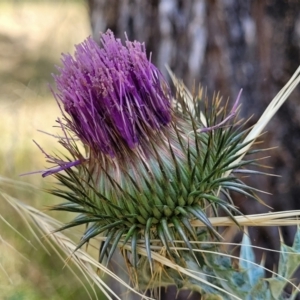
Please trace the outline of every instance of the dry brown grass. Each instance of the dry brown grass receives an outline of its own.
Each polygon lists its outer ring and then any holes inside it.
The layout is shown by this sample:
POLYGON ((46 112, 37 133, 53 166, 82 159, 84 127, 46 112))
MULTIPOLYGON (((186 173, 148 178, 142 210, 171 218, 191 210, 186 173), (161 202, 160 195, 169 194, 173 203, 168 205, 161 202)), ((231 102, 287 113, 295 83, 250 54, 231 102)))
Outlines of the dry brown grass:
MULTIPOLYGON (((20 174, 45 168, 46 164, 44 156, 32 141, 33 139, 50 152, 54 151, 57 147, 54 139, 37 131, 43 130, 54 134, 58 132, 53 126, 59 114, 55 101, 49 91, 48 82, 52 82, 51 73, 55 72, 55 65, 59 64, 61 52, 73 52, 74 44, 81 42, 89 33, 89 24, 87 11, 83 2, 59 1, 41 1, 29 2, 23 1, 14 1, 0 2, 0 110, 1 114, 0 123, 0 177, 15 179, 34 184, 37 188, 44 188, 49 179, 43 180, 39 174, 21 177, 20 174)), ((81 299, 87 295, 81 290, 79 282, 74 283, 74 279, 65 280, 66 276, 73 276, 63 269, 63 263, 53 254, 50 258, 41 247, 32 240, 32 236, 24 229, 24 221, 16 214, 0 198, 0 218, 2 215, 12 224, 25 235, 26 239, 31 239, 30 243, 21 238, 0 219, 0 299, 81 299), (34 243, 37 250, 29 244, 34 243), (15 252, 10 246, 17 248, 15 252)), ((31 205, 41 208, 56 201, 44 193, 20 189, 17 183, 8 186, 0 181, 0 188, 6 189, 10 194, 31 205)))

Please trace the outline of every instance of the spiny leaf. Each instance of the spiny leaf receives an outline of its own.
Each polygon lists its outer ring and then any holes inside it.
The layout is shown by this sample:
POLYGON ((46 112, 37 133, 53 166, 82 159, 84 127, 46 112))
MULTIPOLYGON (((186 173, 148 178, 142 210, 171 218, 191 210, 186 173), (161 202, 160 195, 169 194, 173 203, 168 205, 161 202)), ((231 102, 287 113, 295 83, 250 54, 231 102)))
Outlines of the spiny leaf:
MULTIPOLYGON (((107 233, 105 242, 102 244, 99 252, 100 253, 99 260, 100 264, 103 260, 105 255, 111 241, 115 236, 115 234, 117 231, 117 229, 115 229, 111 230, 111 231, 107 233)), ((108 260, 107 265, 109 262, 108 260)))
POLYGON ((138 260, 137 253, 137 231, 135 231, 137 230, 133 231, 131 242, 132 259, 132 264, 134 269, 137 269, 137 264, 138 260))
POLYGON ((160 223, 161 223, 162 228, 165 236, 174 248, 175 248, 174 241, 173 243, 173 238, 170 232, 168 224, 166 219, 164 218, 163 218, 160 223))
POLYGON ((134 233, 137 229, 137 224, 133 224, 129 229, 130 230, 128 230, 123 242, 123 246, 127 243, 130 238, 132 238, 132 237, 134 233))
POLYGON ((202 211, 201 207, 197 206, 193 206, 195 207, 187 207, 185 208, 187 212, 191 213, 193 215, 204 224, 205 224, 211 233, 218 238, 220 237, 216 230, 215 229, 210 222, 206 214, 202 211))
POLYGON ((89 228, 88 229, 82 237, 81 241, 80 242, 77 246, 75 251, 81 247, 83 245, 89 240, 94 237, 107 230, 112 229, 123 223, 122 219, 113 223, 108 224, 104 226, 99 226, 99 224, 94 224, 89 228))
POLYGON ((189 249, 191 254, 193 255, 196 261, 197 261, 197 259, 193 251, 193 249, 185 232, 180 224, 179 220, 175 217, 172 218, 172 223, 173 223, 177 233, 178 233, 185 243, 189 249))
POLYGON ((161 224, 159 224, 158 229, 158 235, 163 245, 169 254, 170 252, 171 254, 171 250, 170 249, 164 233, 163 229, 161 224))
POLYGON ((112 257, 115 251, 118 246, 118 244, 120 241, 120 239, 122 235, 126 229, 127 228, 122 228, 124 229, 117 230, 119 231, 115 234, 113 243, 112 243, 107 259, 107 264, 108 264, 112 257))
POLYGON ((151 240, 150 242, 151 236, 151 229, 153 218, 149 218, 147 221, 145 231, 145 243, 147 255, 149 261, 151 272, 152 274, 153 272, 153 268, 151 254, 151 240))
POLYGON ((265 276, 265 273, 263 268, 258 266, 254 264, 255 262, 255 255, 253 251, 250 239, 246 229, 245 229, 242 242, 241 244, 240 257, 241 258, 239 262, 240 266, 245 273, 248 279, 247 281, 250 286, 253 286, 257 284, 259 280, 265 276))

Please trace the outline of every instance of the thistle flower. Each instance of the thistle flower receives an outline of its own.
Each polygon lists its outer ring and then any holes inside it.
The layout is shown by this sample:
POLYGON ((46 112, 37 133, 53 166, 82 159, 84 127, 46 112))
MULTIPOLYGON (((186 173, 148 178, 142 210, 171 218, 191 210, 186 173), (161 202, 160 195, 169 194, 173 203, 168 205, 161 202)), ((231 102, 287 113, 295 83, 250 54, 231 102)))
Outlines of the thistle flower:
POLYGON ((170 90, 159 70, 147 59, 144 45, 137 42, 126 42, 126 47, 122 45, 121 40, 116 40, 112 32, 108 32, 102 35, 103 48, 100 48, 92 38, 88 38, 85 42, 77 46, 74 59, 70 54, 62 56, 63 67, 58 69, 61 74, 54 76, 59 93, 55 95, 62 101, 66 113, 71 117, 66 119, 69 127, 93 153, 102 153, 111 157, 124 156, 123 152, 127 149, 135 149, 163 127, 169 124, 171 120, 171 95, 170 90))
MULTIPOLYGON (((182 244, 175 241, 182 240, 194 262, 204 263, 205 257, 194 253, 196 246, 190 241, 198 241, 209 236, 220 238, 220 233, 210 224, 209 217, 217 214, 220 208, 235 222, 234 215, 240 213, 234 205, 229 193, 232 190, 256 199, 253 188, 247 186, 230 172, 255 162, 243 160, 244 150, 253 140, 243 143, 247 131, 236 126, 224 124, 236 114, 237 102, 227 118, 226 109, 222 109, 218 97, 212 104, 212 110, 207 112, 204 118, 199 111, 202 98, 200 94, 196 96, 187 103, 186 97, 182 97, 181 85, 177 85, 177 99, 173 100, 168 84, 158 69, 147 59, 145 47, 139 43, 126 41, 125 46, 109 31, 101 36, 102 49, 90 38, 77 46, 74 58, 70 54, 62 56, 63 67, 59 68, 60 75, 54 75, 58 91, 55 95, 61 107, 65 122, 58 121, 66 135, 60 141, 73 157, 67 161, 47 156, 60 167, 49 171, 43 175, 54 174, 67 189, 55 189, 52 193, 68 201, 52 208, 54 209, 75 212, 79 215, 72 221, 64 226, 61 230, 83 224, 87 226, 77 249, 94 237, 103 234, 106 238, 100 249, 99 260, 110 260, 116 248, 129 244, 131 254, 125 251, 126 260, 139 275, 135 279, 142 288, 148 286, 146 272, 153 271, 152 248, 154 239, 156 247, 164 247, 168 258, 186 266, 188 260, 185 252, 175 249, 182 244), (138 254, 138 240, 143 240, 147 255, 147 261, 140 260, 138 254), (203 231, 196 230, 191 223, 195 220, 200 220, 207 228, 203 231), (77 138, 85 145, 86 154, 82 154, 76 145, 77 138)), ((180 275, 176 280, 177 283, 185 281, 180 275)))

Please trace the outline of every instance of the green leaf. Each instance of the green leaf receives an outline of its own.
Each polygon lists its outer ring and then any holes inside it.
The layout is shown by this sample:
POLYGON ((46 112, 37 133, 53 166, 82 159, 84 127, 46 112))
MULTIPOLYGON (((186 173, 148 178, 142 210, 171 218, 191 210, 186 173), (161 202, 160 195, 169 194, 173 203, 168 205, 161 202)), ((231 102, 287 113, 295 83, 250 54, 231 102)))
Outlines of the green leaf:
POLYGON ((247 231, 243 234, 243 239, 241 244, 240 257, 239 266, 240 264, 241 269, 243 269, 247 278, 247 281, 250 286, 251 287, 255 286, 258 282, 259 280, 265 276, 265 273, 263 267, 262 267, 255 265, 255 257, 254 252, 252 248, 251 242, 249 237, 247 231))
POLYGON ((152 274, 153 272, 153 268, 151 254, 151 227, 153 219, 154 218, 149 218, 147 221, 144 235, 145 237, 145 244, 147 255, 149 261, 151 272, 152 274))

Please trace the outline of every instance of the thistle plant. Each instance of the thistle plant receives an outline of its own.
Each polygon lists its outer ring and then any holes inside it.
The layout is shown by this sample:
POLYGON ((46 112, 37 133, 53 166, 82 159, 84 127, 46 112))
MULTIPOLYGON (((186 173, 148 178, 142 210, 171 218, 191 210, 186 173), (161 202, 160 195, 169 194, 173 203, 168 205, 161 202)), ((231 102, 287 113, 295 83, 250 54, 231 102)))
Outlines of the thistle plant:
MULTIPOLYGON (((108 264, 117 249, 121 251, 128 268, 128 273, 135 289, 142 292, 149 289, 155 291, 163 286, 175 285, 180 289, 189 289, 200 292, 204 299, 285 299, 282 292, 287 282, 300 262, 299 258, 292 261, 290 254, 284 255, 283 264, 288 262, 288 270, 282 267, 277 276, 266 281, 263 266, 257 266, 246 234, 242 244, 240 265, 236 269, 228 254, 220 252, 219 245, 223 235, 211 220, 221 212, 242 229, 239 221, 240 211, 233 203, 231 192, 237 192, 247 197, 247 201, 260 201, 255 188, 245 184, 238 174, 264 174, 251 168, 259 163, 254 159, 247 159, 247 155, 253 153, 250 147, 269 120, 289 94, 290 90, 274 102, 269 116, 260 120, 259 125, 249 131, 238 117, 239 94, 231 110, 217 96, 209 104, 200 92, 192 96, 170 71, 176 91, 175 96, 161 73, 147 57, 144 44, 126 41, 124 45, 108 30, 101 38, 102 47, 90 38, 77 46, 74 57, 68 54, 62 56, 62 67, 58 68, 59 74, 54 76, 57 88, 54 94, 64 118, 56 120, 64 133, 58 140, 69 153, 66 157, 45 154, 54 167, 44 172, 43 176, 53 175, 62 185, 50 192, 65 201, 51 209, 72 212, 77 214, 72 221, 62 226, 59 231, 85 224, 85 230, 74 252, 95 238, 100 242, 99 263, 108 264)), ((293 246, 288 252, 296 253, 300 252, 298 232, 293 246)))

